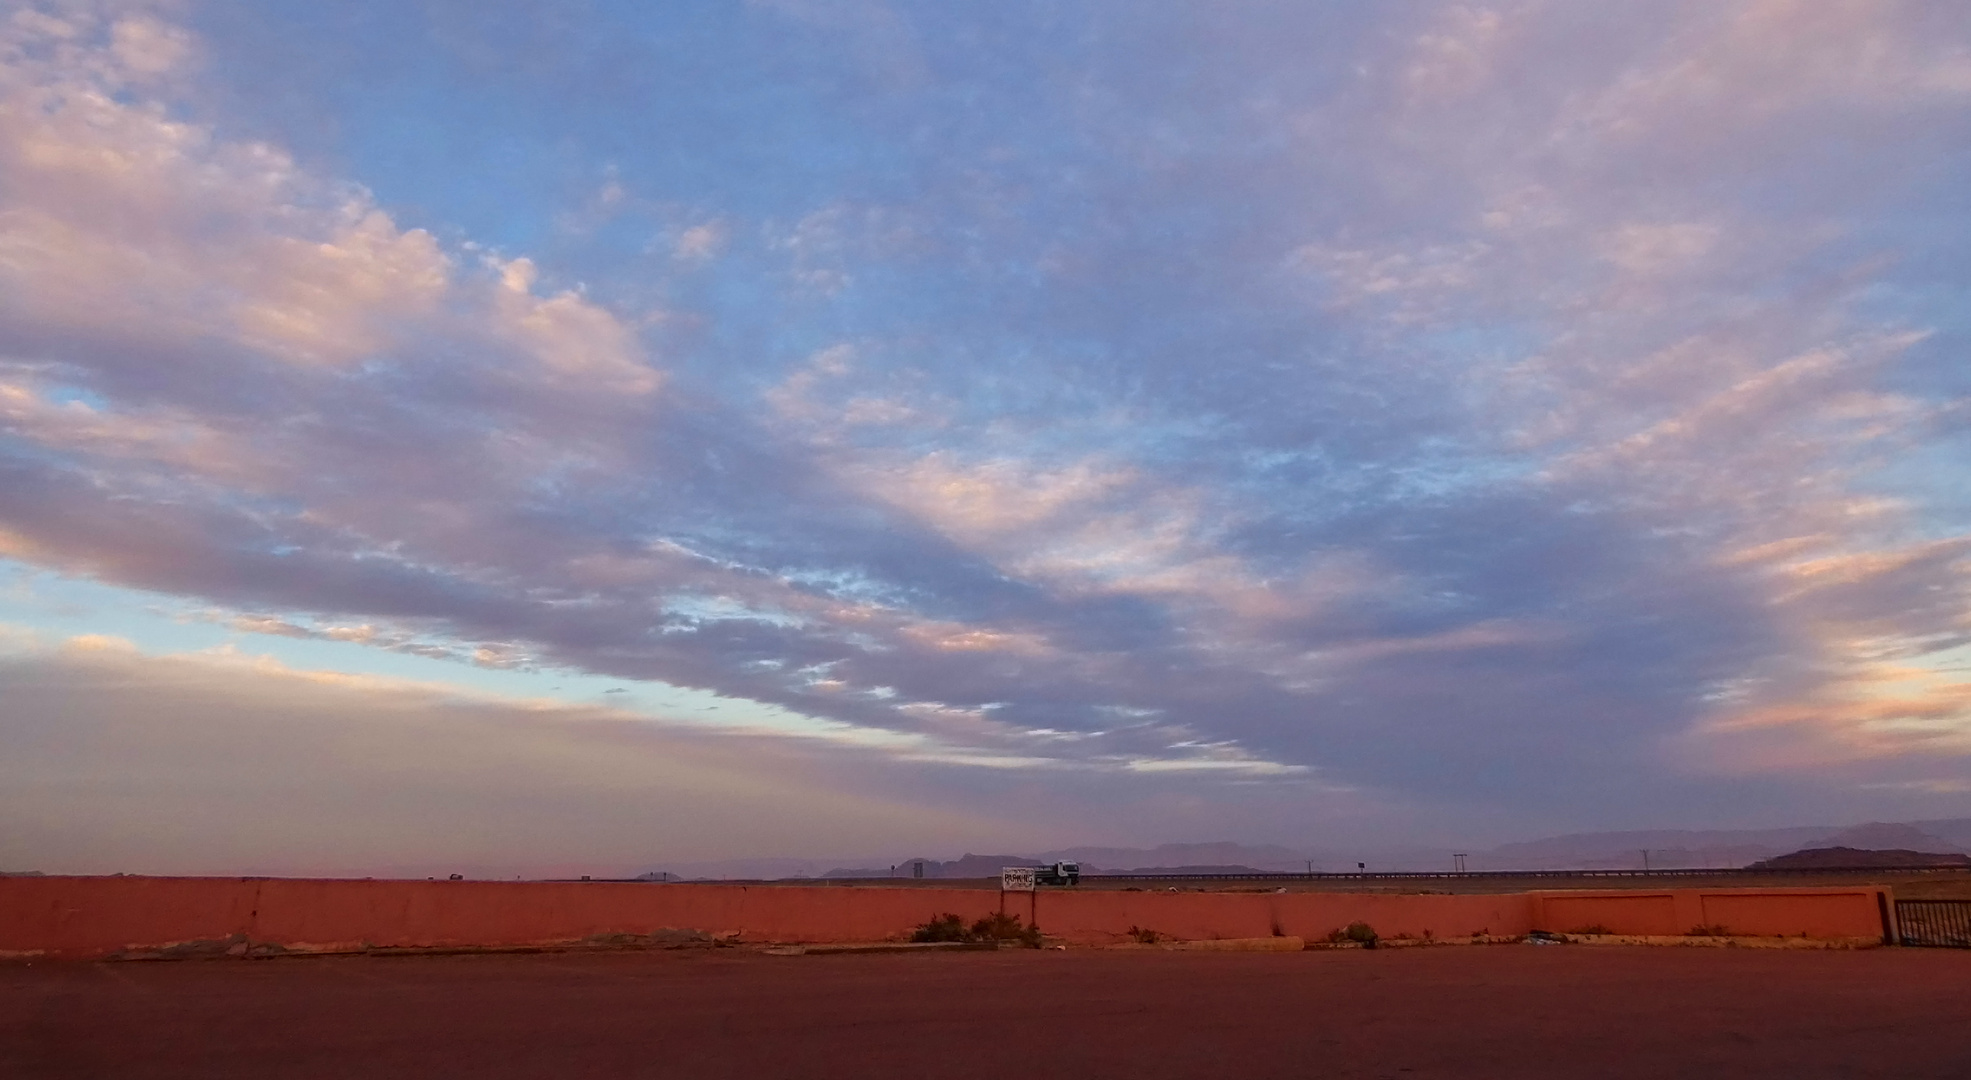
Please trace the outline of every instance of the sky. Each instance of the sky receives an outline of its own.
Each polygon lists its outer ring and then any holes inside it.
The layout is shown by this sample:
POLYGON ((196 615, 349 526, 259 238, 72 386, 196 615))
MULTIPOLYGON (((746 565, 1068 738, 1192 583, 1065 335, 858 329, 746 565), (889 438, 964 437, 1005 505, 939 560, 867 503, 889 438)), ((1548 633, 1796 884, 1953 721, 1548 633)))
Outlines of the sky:
POLYGON ((155 872, 630 869, 683 859, 926 854, 1223 839, 1292 845, 1489 842, 1596 829, 1834 824, 1971 815, 1971 23, 1954 0, 913 3, 906 0, 343 0, 4 0, 0 30, 0 869, 155 872))

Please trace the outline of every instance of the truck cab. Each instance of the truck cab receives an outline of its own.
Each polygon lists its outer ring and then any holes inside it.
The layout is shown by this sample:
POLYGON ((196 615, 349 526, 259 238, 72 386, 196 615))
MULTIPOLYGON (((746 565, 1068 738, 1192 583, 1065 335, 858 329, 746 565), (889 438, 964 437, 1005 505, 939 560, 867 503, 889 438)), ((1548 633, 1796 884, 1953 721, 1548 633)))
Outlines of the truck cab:
POLYGON ((1078 862, 1070 861, 1059 861, 1036 868, 1035 877, 1036 885, 1072 886, 1078 884, 1080 877, 1080 867, 1078 862))

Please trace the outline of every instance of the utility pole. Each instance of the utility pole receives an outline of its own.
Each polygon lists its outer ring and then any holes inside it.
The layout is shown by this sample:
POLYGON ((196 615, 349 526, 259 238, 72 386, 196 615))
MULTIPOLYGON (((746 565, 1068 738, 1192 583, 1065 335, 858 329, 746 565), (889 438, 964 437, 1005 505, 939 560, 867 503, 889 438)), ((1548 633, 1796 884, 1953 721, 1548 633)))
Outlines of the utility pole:
POLYGON ((1467 853, 1453 853, 1454 867, 1454 872, 1461 874, 1465 873, 1467 869, 1466 865, 1467 853))
POLYGON ((1648 849, 1641 849, 1643 868, 1646 873, 1650 870, 1649 861, 1649 854, 1648 849))

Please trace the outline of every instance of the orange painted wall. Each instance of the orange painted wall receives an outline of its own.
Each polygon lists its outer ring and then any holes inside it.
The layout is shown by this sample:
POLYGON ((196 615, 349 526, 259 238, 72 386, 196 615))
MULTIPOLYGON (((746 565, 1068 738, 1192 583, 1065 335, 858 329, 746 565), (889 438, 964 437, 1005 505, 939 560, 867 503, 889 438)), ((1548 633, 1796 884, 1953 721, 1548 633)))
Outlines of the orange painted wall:
MULTIPOLYGON (((599 935, 693 930, 758 942, 832 942, 898 939, 940 912, 953 912, 969 922, 1001 906, 998 892, 962 889, 684 884, 379 881, 283 879, 42 877, 0 879, 0 954, 91 958, 191 942, 233 939, 294 949, 349 950, 370 947, 505 947, 573 942, 599 935)), ((1368 922, 1381 936, 1448 939, 1601 926, 1625 934, 1680 934, 1698 926, 1724 925, 1736 934, 1867 938, 1881 935, 1877 887, 1833 889, 1431 895, 1055 890, 1005 896, 1006 909, 1069 943, 1100 944, 1125 940, 1132 925, 1178 939, 1220 939, 1285 935, 1317 940, 1355 921, 1368 922)))
POLYGON ((665 929, 693 929, 715 934, 737 933, 747 940, 824 942, 881 940, 948 910, 976 920, 996 904, 996 894, 965 890, 638 884, 620 883, 364 882, 266 881, 253 938, 318 947, 344 947, 356 943, 411 947, 568 941, 604 934, 646 934, 665 929))
POLYGON ((649 934, 669 928, 739 934, 742 940, 816 942, 883 940, 902 934, 942 912, 956 912, 970 922, 996 909, 999 894, 980 890, 605 883, 375 881, 359 880, 39 877, 0 879, 0 954, 37 954, 81 958, 233 937, 295 949, 345 950, 369 947, 490 947, 564 943, 604 934, 649 934))
POLYGON ((1047 891, 1036 896, 1037 920, 1044 932, 1073 942, 1095 944, 1126 940, 1128 928, 1135 926, 1180 939, 1222 939, 1282 935, 1321 939, 1355 921, 1367 922, 1382 936, 1453 938, 1480 933, 1505 936, 1524 934, 1530 928, 1525 894, 1462 896, 1313 893, 1129 892, 1091 891, 1047 891))
POLYGON ((1749 890, 1740 892, 1702 894, 1703 926, 1722 927, 1735 934, 1761 933, 1822 938, 1854 935, 1856 926, 1880 926, 1881 913, 1872 891, 1850 890, 1813 895, 1783 892, 1763 893, 1749 890), (1762 929, 1741 931, 1740 927, 1757 927, 1762 929))
POLYGON ((1642 935, 1677 935, 1703 923, 1700 917, 1680 924, 1675 894, 1667 892, 1609 895, 1587 894, 1544 895, 1535 902, 1533 918, 1539 929, 1564 933, 1603 927, 1623 933, 1642 935))
POLYGON ((97 956, 113 952, 129 943, 155 943, 225 938, 251 923, 255 892, 254 883, 233 879, 196 879, 121 877, 0 877, 0 954, 44 952, 56 955, 97 956))
POLYGON ((1639 892, 1545 892, 1528 894, 1535 928, 1564 932, 1600 925, 1620 934, 1677 935, 1720 928, 1736 936, 1803 936, 1815 938, 1879 938, 1884 934, 1883 913, 1894 908, 1888 887, 1858 886, 1833 888, 1678 890, 1639 892))

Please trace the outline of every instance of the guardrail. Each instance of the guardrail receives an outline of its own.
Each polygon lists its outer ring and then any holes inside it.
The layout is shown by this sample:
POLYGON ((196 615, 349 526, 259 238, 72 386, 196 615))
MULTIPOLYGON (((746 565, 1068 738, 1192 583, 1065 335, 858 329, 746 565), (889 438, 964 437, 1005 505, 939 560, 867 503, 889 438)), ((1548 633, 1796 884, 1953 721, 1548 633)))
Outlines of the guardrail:
POLYGON ((1897 900, 1896 907, 1899 943, 1909 946, 1971 948, 1971 900, 1897 900))

